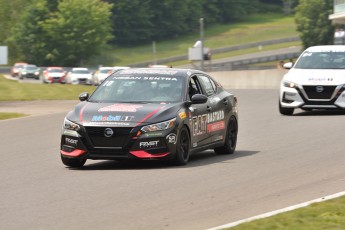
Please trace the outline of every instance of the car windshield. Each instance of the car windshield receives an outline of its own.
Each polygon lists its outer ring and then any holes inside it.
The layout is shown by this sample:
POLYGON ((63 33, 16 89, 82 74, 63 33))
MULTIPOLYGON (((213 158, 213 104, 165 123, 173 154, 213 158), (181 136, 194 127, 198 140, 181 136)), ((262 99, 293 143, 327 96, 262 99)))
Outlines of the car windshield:
POLYGON ((306 69, 345 69, 345 52, 304 52, 297 62, 295 66, 295 68, 306 69))
POLYGON ((128 74, 124 75, 118 74, 114 74, 101 84, 92 95, 89 100, 91 102, 127 102, 140 103, 167 103, 182 102, 185 90, 185 78, 160 75, 137 75, 139 74, 132 75, 128 74))
POLYGON ((26 65, 24 64, 17 64, 13 67, 18 68, 22 68, 26 65))
POLYGON ((48 72, 53 73, 61 73, 64 71, 61 69, 49 69, 48 72))
POLYGON ((111 70, 112 72, 112 68, 108 68, 110 69, 101 69, 99 72, 99 73, 106 74, 110 72, 111 70))
POLYGON ((25 69, 28 70, 36 70, 37 68, 37 66, 25 66, 25 69))
POLYGON ((79 74, 87 74, 90 72, 87 70, 79 69, 77 70, 73 70, 72 73, 79 74))

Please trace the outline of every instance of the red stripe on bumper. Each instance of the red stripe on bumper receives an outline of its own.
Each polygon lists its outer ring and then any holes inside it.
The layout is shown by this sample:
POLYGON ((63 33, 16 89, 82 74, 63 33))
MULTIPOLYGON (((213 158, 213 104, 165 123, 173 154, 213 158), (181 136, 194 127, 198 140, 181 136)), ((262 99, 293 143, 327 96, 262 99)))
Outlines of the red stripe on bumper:
POLYGON ((87 152, 83 150, 75 149, 74 151, 70 152, 68 152, 61 150, 60 151, 61 154, 67 156, 74 157, 78 157, 86 153, 87 152))
POLYGON ((155 155, 148 153, 149 152, 138 150, 140 151, 131 151, 130 153, 139 158, 159 158, 167 156, 169 153, 170 152, 159 154, 153 154, 155 155))

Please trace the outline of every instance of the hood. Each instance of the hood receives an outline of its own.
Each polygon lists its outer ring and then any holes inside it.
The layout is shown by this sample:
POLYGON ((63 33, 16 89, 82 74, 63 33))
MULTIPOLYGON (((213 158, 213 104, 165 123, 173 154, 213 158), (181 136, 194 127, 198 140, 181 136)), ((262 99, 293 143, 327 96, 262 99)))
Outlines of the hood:
POLYGON ((71 78, 74 79, 87 78, 91 79, 92 75, 88 73, 89 74, 71 74, 71 78))
POLYGON ((48 76, 51 77, 60 77, 64 76, 64 73, 49 73, 48 76))
POLYGON ((289 81, 300 85, 338 85, 345 84, 345 70, 339 69, 300 69, 292 68, 294 69, 290 69, 288 73, 284 76, 283 80, 289 81))
POLYGON ((119 127, 133 127, 155 123, 167 120, 176 117, 178 111, 181 107, 181 103, 167 104, 158 104, 114 103, 102 103, 80 102, 75 108, 75 109, 68 114, 67 119, 85 126, 96 126, 119 127))

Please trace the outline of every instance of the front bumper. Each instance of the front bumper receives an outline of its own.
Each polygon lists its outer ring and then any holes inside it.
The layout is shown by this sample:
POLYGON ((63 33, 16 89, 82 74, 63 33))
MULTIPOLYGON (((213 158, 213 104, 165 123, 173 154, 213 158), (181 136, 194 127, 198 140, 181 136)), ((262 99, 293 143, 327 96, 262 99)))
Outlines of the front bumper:
POLYGON ((280 92, 280 102, 282 107, 291 108, 314 109, 345 109, 345 89, 342 84, 337 86, 321 86, 322 88, 326 89, 325 92, 317 92, 316 88, 320 86, 299 86, 294 88, 284 87, 282 85, 280 92))
POLYGON ((154 132, 138 135, 137 134, 140 129, 139 127, 129 128, 112 127, 114 134, 112 137, 104 137, 104 130, 108 127, 83 127, 78 131, 62 130, 61 147, 60 153, 65 157, 72 158, 103 159, 171 159, 174 155, 176 151, 176 130, 172 129, 163 131, 154 132))

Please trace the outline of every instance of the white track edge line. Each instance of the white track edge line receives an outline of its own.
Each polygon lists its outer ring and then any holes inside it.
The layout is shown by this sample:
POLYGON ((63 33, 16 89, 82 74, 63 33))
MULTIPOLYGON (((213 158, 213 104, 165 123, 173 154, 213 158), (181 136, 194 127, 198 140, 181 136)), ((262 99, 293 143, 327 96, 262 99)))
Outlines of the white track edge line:
POLYGON ((306 202, 291 206, 281 209, 275 211, 269 212, 259 215, 244 219, 230 223, 216 227, 208 229, 206 230, 221 230, 227 228, 233 227, 238 225, 244 223, 268 217, 293 210, 304 207, 308 206, 311 204, 320 202, 340 197, 345 195, 345 191, 343 191, 335 194, 323 197, 306 202))

